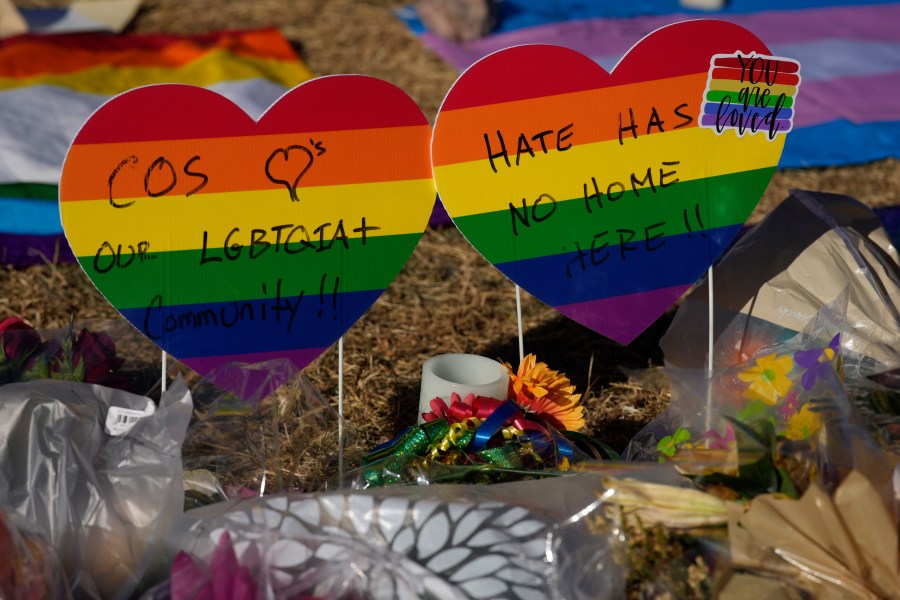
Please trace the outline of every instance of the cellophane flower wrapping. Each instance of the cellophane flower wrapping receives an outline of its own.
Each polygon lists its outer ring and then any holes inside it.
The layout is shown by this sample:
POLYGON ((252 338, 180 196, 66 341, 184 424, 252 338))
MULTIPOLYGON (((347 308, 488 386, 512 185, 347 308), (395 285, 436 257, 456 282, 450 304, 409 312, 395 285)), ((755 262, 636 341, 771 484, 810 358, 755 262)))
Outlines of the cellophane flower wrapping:
MULTIPOLYGON (((623 534, 616 522, 618 512, 608 519, 603 477, 593 472, 557 478, 490 485, 391 486, 368 490, 275 495, 217 504, 186 512, 183 522, 168 536, 170 579, 145 594, 144 599, 229 598, 227 590, 244 589, 245 598, 291 598, 454 599, 481 598, 562 599, 625 598, 628 573, 623 534)), ((672 483, 679 477, 669 466, 628 467, 608 465, 609 473, 672 483)))
POLYGON ((669 369, 674 397, 670 408, 635 436, 626 451, 627 459, 673 462, 700 486, 717 486, 738 498, 751 498, 761 493, 778 492, 797 498, 814 482, 832 492, 850 471, 862 472, 879 488, 886 504, 893 507, 892 465, 848 389, 853 377, 864 371, 865 357, 845 352, 841 343, 847 295, 843 294, 818 313, 807 331, 779 342, 786 333, 770 326, 757 329, 745 319, 738 319, 723 334, 714 350, 719 365, 728 363, 721 354, 735 355, 732 337, 740 335, 760 341, 755 350, 731 359, 732 363, 707 378, 704 371, 669 369))
MULTIPOLYGON (((796 192, 734 247, 715 269, 714 347, 707 351, 709 305, 706 286, 692 293, 683 303, 662 343, 672 390, 672 406, 635 436, 624 453, 628 460, 656 462, 676 468, 699 495, 686 506, 671 502, 683 492, 668 488, 614 495, 609 502, 673 534, 688 524, 712 519, 718 536, 726 535, 728 565, 735 573, 722 582, 721 594, 747 590, 779 597, 854 598, 900 598, 900 568, 897 530, 898 512, 897 397, 894 373, 900 364, 900 319, 896 303, 900 282, 896 254, 871 212, 851 198, 796 192), (639 510, 635 497, 655 510, 639 510)), ((691 539, 709 539, 709 532, 693 529, 691 539)))

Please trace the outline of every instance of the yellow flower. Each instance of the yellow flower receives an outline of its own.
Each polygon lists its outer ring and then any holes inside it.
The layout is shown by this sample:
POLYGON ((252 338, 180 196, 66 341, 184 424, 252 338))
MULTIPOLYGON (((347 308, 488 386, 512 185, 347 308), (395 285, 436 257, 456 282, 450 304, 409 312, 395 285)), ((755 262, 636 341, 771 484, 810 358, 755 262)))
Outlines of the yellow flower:
POLYGON ((775 405, 780 398, 784 398, 793 386, 793 382, 786 376, 794 367, 794 360, 790 355, 780 356, 771 354, 756 359, 756 365, 738 373, 739 379, 750 384, 743 394, 748 400, 760 400, 769 405, 775 405))
POLYGON ((583 407, 579 405, 581 394, 573 394, 575 387, 565 375, 548 368, 546 363, 536 361, 535 355, 529 353, 520 364, 516 373, 508 363, 504 363, 510 374, 510 394, 520 405, 541 417, 556 429, 576 431, 584 426, 583 407))
POLYGON ((787 422, 787 428, 784 435, 791 440, 803 440, 808 438, 815 434, 821 427, 821 418, 819 414, 810 410, 808 404, 804 404, 801 408, 799 412, 794 413, 787 422))

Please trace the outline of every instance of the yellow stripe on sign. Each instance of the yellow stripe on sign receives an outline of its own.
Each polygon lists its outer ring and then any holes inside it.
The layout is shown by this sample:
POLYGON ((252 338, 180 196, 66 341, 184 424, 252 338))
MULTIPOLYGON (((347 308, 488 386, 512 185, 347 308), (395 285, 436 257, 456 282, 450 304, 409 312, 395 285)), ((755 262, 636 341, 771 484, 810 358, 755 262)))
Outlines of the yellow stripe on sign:
POLYGON ((81 92, 106 95, 114 95, 141 86, 162 83, 180 83, 198 86, 207 86, 222 82, 266 78, 287 88, 291 88, 313 77, 312 72, 301 62, 239 56, 225 50, 215 50, 207 53, 202 57, 183 66, 173 67, 156 66, 152 67, 143 67, 104 65, 86 69, 74 73, 60 74, 49 73, 27 78, 0 78, 0 91, 36 85, 51 85, 81 92))
POLYGON ((593 194, 593 177, 601 194, 632 190, 632 174, 636 176, 638 191, 645 187, 650 194, 649 181, 642 183, 649 168, 654 186, 671 185, 675 180, 688 181, 776 166, 784 144, 785 136, 780 135, 770 142, 765 132, 738 138, 735 132, 727 131, 720 135, 710 129, 693 128, 624 140, 623 146, 616 140, 573 147, 566 151, 522 156, 518 167, 514 156, 510 156, 511 168, 502 159, 493 161, 499 172, 494 173, 488 161, 482 160, 437 167, 434 171, 438 192, 449 213, 455 217, 507 210, 510 203, 521 208, 522 198, 530 206, 544 193, 558 201, 584 197, 584 186, 593 194))
MULTIPOLYGON (((747 82, 741 82, 737 80, 724 80, 716 79, 711 83, 710 90, 732 92, 736 93, 747 88, 751 95, 751 99, 755 96, 755 92, 758 87, 760 93, 768 90, 769 95, 776 97, 782 93, 791 97, 795 95, 797 90, 796 86, 779 84, 768 86, 764 84, 760 85, 754 85, 747 82)), ((736 103, 738 99, 734 98, 732 102, 736 103)))
POLYGON ((232 235, 231 243, 250 244, 252 229, 266 230, 265 241, 276 242, 279 231, 271 229, 288 225, 280 230, 282 243, 292 231, 291 244, 307 239, 305 231, 314 242, 323 236, 326 245, 337 232, 338 221, 343 221, 343 232, 349 238, 361 238, 364 218, 367 237, 417 233, 423 230, 433 207, 434 189, 430 179, 308 188, 298 190, 300 202, 292 202, 286 190, 274 190, 141 198, 126 208, 113 208, 107 199, 62 203, 61 218, 69 241, 76 256, 94 255, 103 242, 130 244, 146 241, 153 252, 200 249, 203 244, 203 232, 207 232, 207 248, 222 248, 230 232, 237 227, 240 231, 232 235))

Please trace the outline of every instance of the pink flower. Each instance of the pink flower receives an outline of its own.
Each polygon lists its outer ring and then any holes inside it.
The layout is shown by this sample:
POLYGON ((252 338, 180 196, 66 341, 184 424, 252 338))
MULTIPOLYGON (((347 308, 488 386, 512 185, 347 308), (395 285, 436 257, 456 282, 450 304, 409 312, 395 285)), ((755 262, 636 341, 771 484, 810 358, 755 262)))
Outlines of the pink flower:
POLYGON ((470 393, 463 400, 457 392, 452 392, 449 406, 442 398, 437 397, 430 402, 431 412, 422 413, 422 417, 425 422, 429 422, 442 418, 446 418, 450 424, 461 422, 468 418, 475 417, 483 420, 504 402, 497 399, 479 396, 470 393))
POLYGON ((798 406, 798 393, 795 389, 788 393, 788 394, 783 403, 779 408, 783 418, 786 421, 792 417, 796 413, 798 406))
POLYGON ((255 600, 257 596, 257 586, 249 569, 238 562, 228 531, 225 531, 220 539, 212 555, 208 572, 194 561, 189 555, 182 551, 176 556, 171 572, 170 583, 172 600, 198 599, 203 600, 255 600))
MULTIPOLYGON (((445 401, 439 397, 435 397, 430 403, 431 411, 429 412, 422 413, 422 417, 425 422, 430 422, 442 418, 446 418, 448 407, 445 401)), ((460 397, 455 392, 451 394, 451 404, 454 400, 459 401, 460 397)))
POLYGON ((708 448, 713 449, 718 449, 723 450, 728 449, 735 443, 735 433, 730 423, 726 423, 725 435, 720 435, 716 430, 710 430, 701 436, 701 440, 707 440, 708 448))

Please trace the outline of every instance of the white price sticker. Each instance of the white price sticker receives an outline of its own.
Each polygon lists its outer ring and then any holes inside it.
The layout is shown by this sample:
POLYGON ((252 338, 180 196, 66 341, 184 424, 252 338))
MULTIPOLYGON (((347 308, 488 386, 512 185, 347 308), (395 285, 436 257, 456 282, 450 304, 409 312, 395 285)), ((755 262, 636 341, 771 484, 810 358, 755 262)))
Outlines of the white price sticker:
POLYGON ((147 416, 154 414, 156 409, 155 405, 151 400, 144 411, 119 407, 110 407, 107 416, 105 424, 105 430, 107 434, 114 436, 119 436, 129 432, 138 421, 147 416))

